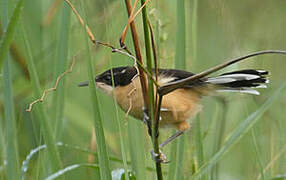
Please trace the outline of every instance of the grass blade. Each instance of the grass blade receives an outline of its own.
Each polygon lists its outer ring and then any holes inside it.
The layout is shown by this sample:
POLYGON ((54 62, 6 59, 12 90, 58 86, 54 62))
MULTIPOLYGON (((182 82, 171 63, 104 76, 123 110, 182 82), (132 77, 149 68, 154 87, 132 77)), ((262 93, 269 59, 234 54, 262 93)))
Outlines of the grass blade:
POLYGON ((130 120, 128 123, 128 132, 129 136, 128 137, 129 141, 129 145, 131 160, 132 170, 136 173, 136 177, 138 180, 142 180, 147 179, 146 176, 145 157, 146 152, 144 150, 144 144, 140 142, 144 142, 143 139, 142 133, 143 131, 142 125, 137 122, 130 120))
MULTIPOLYGON (((168 175, 167 179, 169 180, 173 180, 175 179, 176 167, 176 161, 171 161, 169 165, 168 171, 168 175)), ((171 145, 170 154, 170 159, 172 160, 176 159, 176 154, 178 141, 174 141, 171 145)), ((176 133, 174 132, 176 131, 172 131, 172 134, 176 133)))
POLYGON ((7 165, 6 167, 7 179, 19 179, 19 163, 17 135, 16 121, 15 116, 15 112, 13 98, 12 79, 11 64, 10 59, 8 54, 4 64, 3 74, 3 78, 4 94, 4 104, 6 127, 6 140, 7 144, 6 149, 6 157, 7 165))
MULTIPOLYGON (((38 119, 39 117, 39 122, 41 127, 43 131, 43 136, 45 141, 47 145, 49 159, 51 160, 52 170, 57 170, 61 168, 61 162, 59 153, 57 149, 55 141, 50 123, 49 118, 45 109, 44 108, 42 103, 38 103, 34 108, 34 110, 37 114, 38 119)), ((23 40, 24 44, 27 54, 27 63, 28 69, 31 79, 32 86, 33 88, 33 92, 37 98, 41 96, 41 92, 40 83, 38 75, 34 61, 31 50, 30 45, 28 41, 24 25, 21 26, 23 40)))
POLYGON ((60 170, 55 173, 52 174, 46 178, 44 179, 47 180, 53 180, 57 178, 58 178, 66 173, 79 168, 82 167, 94 168, 99 169, 99 165, 95 164, 84 163, 82 164, 75 164, 68 166, 63 169, 60 170))
MULTIPOLYGON (((186 69, 186 34, 185 13, 185 0, 181 0, 177 1, 177 22, 176 49, 175 68, 178 69, 186 69)), ((183 179, 182 173, 183 171, 184 158, 185 148, 185 135, 182 135, 178 140, 176 151, 176 162, 175 175, 175 179, 183 179)))
MULTIPOLYGON (((24 0, 19 0, 17 3, 16 7, 13 12, 12 17, 11 15, 10 21, 6 29, 6 30, 3 35, 2 39, 0 43, 0 69, 2 69, 2 66, 3 62, 9 51, 10 43, 12 42, 14 35, 15 30, 22 11, 23 5, 24 0)), ((3 13, 5 11, 4 9, 3 13)), ((4 5, 3 8, 5 7, 4 5)))
POLYGON ((19 162, 18 143, 16 122, 15 111, 15 107, 13 99, 12 76, 12 69, 10 60, 11 59, 8 53, 10 44, 13 38, 16 25, 21 12, 23 1, 19 1, 14 11, 9 24, 8 23, 8 5, 9 1, 5 0, 3 3, 1 15, 2 17, 1 19, 3 23, 3 28, 8 27, 6 32, 3 37, 3 40, 0 45, 0 53, 1 51, 0 60, 0 69, 2 69, 2 63, 4 60, 3 77, 3 83, 4 91, 3 89, 4 103, 4 114, 6 125, 6 129, 5 127, 6 133, 5 140, 7 144, 6 147, 6 156, 4 160, 7 164, 6 165, 6 176, 8 180, 19 179, 20 175, 19 162))
POLYGON ((262 180, 265 180, 265 174, 263 172, 263 167, 264 167, 262 162, 261 155, 259 151, 259 148, 255 133, 255 129, 254 127, 251 131, 252 136, 252 140, 254 148, 255 155, 258 163, 261 176, 262 180))
MULTIPOLYGON (((156 128, 155 124, 154 111, 155 113, 154 92, 154 86, 152 81, 150 77, 148 77, 148 94, 149 102, 148 106, 149 115, 152 126, 152 136, 154 152, 158 154, 159 152, 159 146, 158 137, 155 135, 158 130, 158 125, 156 128)), ((151 46, 151 42, 148 24, 147 9, 146 5, 142 10, 142 19, 143 23, 144 37, 146 54, 146 58, 147 70, 152 73, 152 69, 153 69, 152 65, 151 46)), ((157 162, 156 164, 157 178, 159 180, 163 179, 161 163, 157 162)), ((141 0, 141 6, 143 6, 145 2, 145 0, 141 0)))
MULTIPOLYGON (((66 3, 63 4, 62 12, 62 16, 60 29, 58 39, 59 39, 57 47, 57 58, 56 56, 57 61, 55 69, 55 79, 62 73, 66 70, 67 59, 68 53, 68 44, 70 20, 70 9, 66 3)), ((54 121, 55 126, 55 135, 56 139, 60 134, 59 134, 62 128, 63 120, 64 103, 65 91, 65 79, 64 77, 61 81, 61 84, 57 87, 57 91, 54 93, 53 100, 53 112, 55 112, 55 118, 54 116, 55 122, 54 121)))
MULTIPOLYGON (((124 176, 126 180, 129 180, 128 172, 127 157, 126 145, 125 141, 123 137, 123 132, 122 125, 120 121, 119 112, 118 106, 116 104, 116 100, 114 95, 114 97, 113 104, 115 108, 116 114, 116 120, 118 128, 119 137, 120 141, 120 145, 121 155, 123 162, 124 176)), ((114 86, 114 78, 113 80, 113 88, 114 86)), ((143 168, 144 169, 145 169, 144 165, 143 168)), ((144 163, 141 164, 145 165, 144 163)))
POLYGON ((203 146, 201 130, 201 119, 199 114, 195 120, 196 121, 195 124, 194 132, 195 138, 194 137, 195 141, 195 148, 196 150, 195 159, 197 162, 198 163, 194 163, 198 165, 198 169, 203 165, 204 159, 204 155, 203 146))
POLYGON ((180 0, 178 1, 177 2, 177 24, 176 43, 176 51, 175 64, 175 68, 185 69, 186 67, 186 39, 185 41, 186 36, 186 32, 185 15, 185 0, 180 0))
POLYGON ((247 119, 246 119, 233 131, 220 150, 207 162, 200 168, 198 172, 193 175, 193 180, 199 179, 199 178, 210 170, 225 154, 229 151, 231 147, 241 139, 255 124, 263 114, 265 111, 269 109, 274 101, 278 96, 284 89, 286 85, 286 83, 284 83, 279 89, 275 91, 271 97, 269 97, 267 101, 256 111, 249 115, 247 119))
POLYGON ((90 96, 91 96, 93 110, 94 122, 94 127, 96 135, 96 143, 98 150, 98 156, 100 169, 100 173, 101 179, 106 180, 110 180, 111 178, 111 174, 108 155, 105 141, 105 137, 103 127, 102 120, 100 112, 97 94, 97 89, 96 91, 95 85, 93 67, 94 67, 92 62, 91 57, 88 40, 88 37, 85 37, 87 52, 88 60, 87 65, 89 81, 90 96))

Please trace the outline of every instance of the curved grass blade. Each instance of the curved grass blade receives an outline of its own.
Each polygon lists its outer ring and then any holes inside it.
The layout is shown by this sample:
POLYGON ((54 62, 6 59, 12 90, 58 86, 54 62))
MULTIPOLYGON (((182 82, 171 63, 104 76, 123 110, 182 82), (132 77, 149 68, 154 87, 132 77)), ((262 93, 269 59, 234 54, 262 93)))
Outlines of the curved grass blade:
MULTIPOLYGON (((94 66, 91 57, 88 38, 84 32, 85 36, 86 37, 84 37, 87 50, 87 67, 89 80, 90 98, 92 102, 93 115, 94 119, 94 126, 96 137, 96 145, 98 149, 98 157, 100 169, 100 175, 102 180, 110 180, 111 178, 111 173, 108 154, 106 145, 104 132, 103 127, 102 120, 100 112, 99 103, 97 95, 97 91, 95 85, 94 77, 95 77, 93 69, 94 66)), ((87 20, 87 18, 84 19, 87 20)))
POLYGON ((192 179, 194 180, 198 179, 203 175, 209 171, 225 154, 231 149, 231 147, 239 141, 256 123, 258 121, 265 111, 269 109, 273 103, 281 93, 284 89, 286 87, 286 83, 284 83, 275 91, 271 97, 269 97, 267 101, 257 110, 250 115, 233 131, 220 150, 207 162, 200 168, 198 172, 194 174, 192 179))
POLYGON ((10 21, 6 29, 6 30, 3 35, 2 39, 0 43, 0 71, 2 68, 3 62, 9 51, 10 43, 12 42, 14 35, 15 30, 21 14, 23 8, 23 4, 24 0, 19 0, 17 3, 16 7, 13 12, 12 17, 11 15, 10 21))
POLYGON ((85 167, 99 169, 99 165, 95 164, 85 163, 81 164, 75 164, 68 166, 65 168, 60 170, 55 173, 54 173, 46 178, 44 179, 47 180, 53 180, 60 177, 61 176, 68 172, 72 171, 81 167, 85 167))

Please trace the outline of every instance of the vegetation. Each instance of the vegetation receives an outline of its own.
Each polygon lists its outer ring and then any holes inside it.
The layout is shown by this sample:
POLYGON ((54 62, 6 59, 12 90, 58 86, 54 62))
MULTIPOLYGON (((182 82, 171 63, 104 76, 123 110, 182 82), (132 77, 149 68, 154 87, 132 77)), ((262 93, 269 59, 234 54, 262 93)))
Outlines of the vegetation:
MULTIPOLYGON (((63 0, 39 0, 35 1, 21 0, 1 0, 0 7, 1 26, 0 43, 0 179, 53 179, 57 178, 70 179, 107 179, 120 177, 124 171, 129 172, 121 177, 127 179, 156 179, 158 172, 149 152, 156 146, 156 141, 152 142, 143 123, 130 117, 127 119, 114 100, 95 88, 94 84, 89 88, 78 88, 77 83, 88 80, 92 82, 94 76, 109 68, 134 64, 133 59, 120 53, 112 52, 110 48, 93 44, 69 6, 63 0), (33 105, 30 113, 26 111, 31 103, 42 96, 43 90, 48 90, 42 101, 33 105)), ((191 120, 192 129, 163 150, 171 162, 167 164, 161 164, 163 179, 286 179, 286 133, 286 121, 284 111, 286 103, 285 77, 286 55, 270 54, 255 57, 228 67, 219 72, 250 68, 270 70, 270 82, 267 89, 260 89, 261 96, 228 93, 203 99, 204 110, 191 120)), ((194 0, 188 1, 153 1, 147 3, 145 17, 151 22, 157 53, 159 68, 178 68, 197 73, 236 57, 263 50, 274 49, 285 50, 286 2, 282 0, 272 1, 262 0, 244 1, 211 0, 203 1, 194 0)), ((119 47, 119 39, 128 21, 125 1, 106 0, 98 1, 86 0, 84 1, 71 1, 97 40, 119 47)), ((135 19, 144 64, 151 68, 153 56, 151 42, 147 21, 142 20, 142 11, 135 19)), ((130 27, 124 42, 130 51, 135 55, 130 27)), ((160 129, 159 143, 174 132, 169 129, 160 129)), ((146 1, 137 2, 137 9, 146 1)), ((152 113, 155 109, 151 106, 152 113)))

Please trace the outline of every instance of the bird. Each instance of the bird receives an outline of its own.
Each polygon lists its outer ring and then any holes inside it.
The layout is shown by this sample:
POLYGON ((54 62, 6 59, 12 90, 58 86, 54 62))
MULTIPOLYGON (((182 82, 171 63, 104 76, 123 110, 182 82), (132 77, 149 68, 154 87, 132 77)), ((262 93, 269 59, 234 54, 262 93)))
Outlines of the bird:
MULTIPOLYGON (((170 142, 174 139, 182 134, 191 127, 189 121, 193 117, 202 110, 202 106, 201 101, 203 97, 225 92, 236 92, 250 94, 259 95, 259 91, 255 90, 258 88, 266 88, 266 85, 269 81, 267 77, 269 72, 264 70, 247 69, 232 71, 212 77, 204 77, 193 81, 163 96, 160 112, 159 128, 169 127, 174 128, 178 131, 159 146, 162 147, 170 142)), ((109 69, 98 75, 94 79, 97 87, 102 90, 108 95, 114 95, 116 101, 122 110, 126 112, 131 116, 139 120, 144 120, 144 103, 138 70, 136 66, 122 66, 109 69)), ((195 75, 194 73, 183 70, 175 69, 162 69, 158 68, 158 81, 159 86, 163 86, 167 84, 188 78, 195 75)), ((87 81, 78 84, 79 87, 88 86, 89 82, 87 81)), ((164 158, 160 161, 165 161, 164 158)))

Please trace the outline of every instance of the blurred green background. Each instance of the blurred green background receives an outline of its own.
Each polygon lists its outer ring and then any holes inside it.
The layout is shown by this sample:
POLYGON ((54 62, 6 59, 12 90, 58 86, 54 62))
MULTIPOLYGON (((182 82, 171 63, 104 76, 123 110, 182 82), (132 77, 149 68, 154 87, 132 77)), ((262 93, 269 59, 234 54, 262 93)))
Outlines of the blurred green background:
MULTIPOLYGON (((57 91, 49 93, 43 103, 43 107, 47 112, 48 119, 57 142, 79 147, 80 150, 74 148, 58 147, 63 167, 79 163, 87 163, 91 153, 81 151, 85 149, 90 149, 92 130, 94 122, 89 88, 77 88, 77 83, 88 80, 86 64, 88 59, 86 43, 86 34, 68 6, 60 0, 26 0, 12 43, 16 50, 10 50, 12 89, 16 123, 15 128, 17 148, 19 155, 17 159, 19 168, 31 150, 45 143, 43 137, 45 132, 42 127, 41 119, 36 112, 24 112, 29 104, 37 98, 33 89, 26 65, 28 53, 23 40, 23 29, 26 34, 40 81, 42 90, 53 87, 59 74, 66 70, 76 54, 76 62, 72 72, 64 77, 60 83, 57 91)), ((286 0, 253 0, 249 1, 205 0, 185 0, 186 32, 186 70, 197 73, 227 60, 256 51, 270 49, 286 49, 286 0)), ((220 72, 246 68, 264 69, 270 71, 270 82, 267 89, 260 89, 261 96, 234 94, 230 93, 219 97, 208 97, 203 99, 204 111, 191 121, 193 128, 185 135, 184 160, 181 173, 176 175, 176 179, 191 179, 192 174, 198 171, 197 147, 194 132, 197 127, 196 118, 199 118, 202 137, 203 162, 207 162, 225 141, 234 129, 253 112, 259 108, 285 81, 286 56, 272 54, 256 57, 252 60, 236 64, 220 72)), ((210 171, 202 179, 269 179, 286 174, 286 116, 284 112, 286 104, 286 94, 284 90, 246 136, 231 148, 219 162, 219 166, 210 171)), ((112 158, 110 162, 111 170, 123 167, 118 124, 119 120, 124 141, 124 149, 128 162, 128 167, 138 179, 155 179, 154 165, 149 152, 152 147, 146 128, 141 122, 129 117, 127 121, 124 114, 115 104, 114 99, 98 91, 99 101, 108 153, 112 158)), ((119 38, 127 22, 127 15, 124 1, 106 0, 71 1, 86 20, 97 40, 118 46, 119 38)), ((158 48, 160 68, 174 68, 177 26, 177 2, 155 0, 148 4, 149 19, 153 25, 158 48)), ((123 55, 112 53, 110 49, 99 46, 90 46, 95 75, 113 66, 133 65, 132 60, 123 55)), ((7 121, 4 116, 5 105, 4 100, 4 85, 0 82, 0 178, 6 180, 5 162, 7 151, 7 142, 13 140, 7 133, 7 121)), ((32 157, 25 175, 26 179, 42 179, 54 172, 45 150, 32 157)), ((98 169, 80 168, 65 174, 66 179, 91 179, 97 177, 98 169)), ((143 54, 144 44, 141 15, 135 18, 143 54)), ((6 1, 1 0, 0 7, 3 11, 4 2, 8 2, 9 19, 17 2, 13 0, 6 1)), ((171 163, 162 165, 165 178, 169 176, 169 166, 176 165, 176 159, 170 159, 171 163)), ((163 140, 174 132, 169 129, 161 129, 160 139, 163 140)), ((133 51, 133 46, 129 33, 125 44, 133 51)), ((163 150, 170 158, 170 145, 163 150)), ((0 80, 3 81, 3 70, 1 70, 0 80)), ((3 16, 1 21, 3 27, 3 16)))

